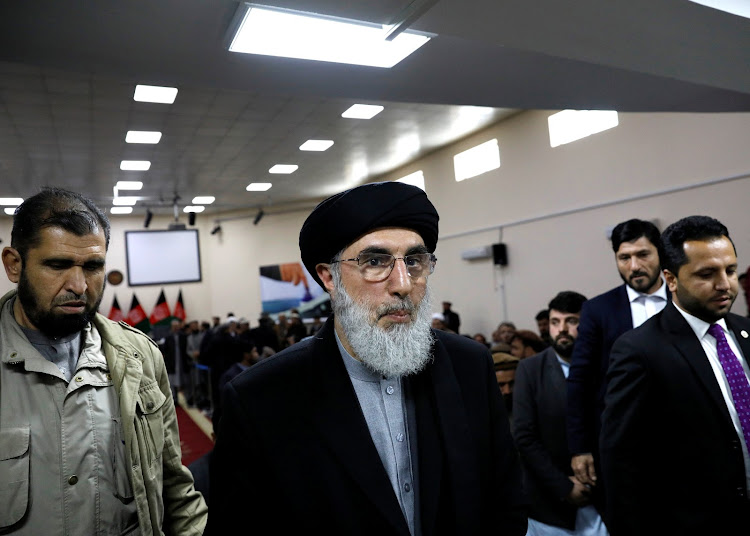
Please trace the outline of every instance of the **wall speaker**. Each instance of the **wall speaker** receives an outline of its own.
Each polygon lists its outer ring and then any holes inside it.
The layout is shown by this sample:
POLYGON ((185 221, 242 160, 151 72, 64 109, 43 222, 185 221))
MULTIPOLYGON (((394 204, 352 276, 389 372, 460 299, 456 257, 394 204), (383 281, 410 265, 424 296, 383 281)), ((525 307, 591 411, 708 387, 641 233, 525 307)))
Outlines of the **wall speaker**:
POLYGON ((507 248, 505 243, 492 244, 493 257, 493 261, 495 265, 506 266, 508 263, 507 252, 507 248))
POLYGON ((196 213, 194 212, 189 212, 188 215, 188 220, 190 225, 193 226, 195 223, 196 217, 196 213))

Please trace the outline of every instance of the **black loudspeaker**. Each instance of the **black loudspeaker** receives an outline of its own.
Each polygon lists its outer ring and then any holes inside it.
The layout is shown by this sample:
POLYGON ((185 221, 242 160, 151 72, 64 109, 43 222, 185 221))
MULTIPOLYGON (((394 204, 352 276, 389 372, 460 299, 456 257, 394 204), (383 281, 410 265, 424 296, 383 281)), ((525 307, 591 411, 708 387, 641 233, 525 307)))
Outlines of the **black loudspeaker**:
POLYGON ((493 261, 495 265, 505 266, 508 264, 507 253, 507 249, 506 244, 502 243, 492 244, 493 256, 493 261))
POLYGON ((189 213, 188 214, 188 219, 189 223, 191 226, 195 224, 196 217, 196 213, 195 212, 191 212, 189 213))

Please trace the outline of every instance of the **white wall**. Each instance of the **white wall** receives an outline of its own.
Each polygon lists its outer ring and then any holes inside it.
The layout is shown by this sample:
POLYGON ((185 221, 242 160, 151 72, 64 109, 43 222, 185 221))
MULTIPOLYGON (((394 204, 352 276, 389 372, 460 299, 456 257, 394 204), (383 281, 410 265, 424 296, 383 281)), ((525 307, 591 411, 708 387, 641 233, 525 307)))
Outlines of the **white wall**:
MULTIPOLYGON (((591 297, 620 283, 605 231, 621 221, 634 217, 658 220, 660 228, 690 214, 708 214, 726 223, 737 247, 741 271, 750 264, 750 229, 746 206, 750 200, 750 114, 621 114, 619 127, 556 149, 549 148, 547 117, 553 112, 533 111, 519 114, 382 178, 391 181, 418 169, 424 172, 427 192, 440 214, 441 238, 437 248, 438 266, 431 280, 438 311, 440 300, 450 300, 462 319, 462 332, 489 334, 503 319, 513 320, 518 327, 535 328, 534 316, 559 290, 572 289, 591 297), (502 164, 499 169, 457 184, 453 177, 453 154, 495 137, 499 140, 502 164), (491 260, 463 261, 461 250, 501 242, 508 244, 508 267, 495 267, 491 260)), ((221 234, 209 235, 215 216, 198 215, 203 283, 163 286, 171 308, 181 287, 188 317, 206 319, 229 312, 248 317, 255 326, 260 310, 258 266, 298 260, 297 233, 310 210, 284 214, 267 213, 257 226, 252 224, 253 216, 223 222, 221 234)), ((127 288, 127 283, 107 288, 101 309, 106 315, 115 294, 126 313, 133 291, 149 314, 162 287, 127 288)), ((124 230, 142 228, 143 218, 114 216, 108 267, 125 271, 124 230)), ((5 245, 10 244, 10 217, 0 217, 0 237, 5 245)), ((150 228, 164 229, 172 219, 155 217, 150 228)), ((732 311, 747 314, 741 294, 732 311)), ((13 287, 2 277, 0 292, 13 287)))

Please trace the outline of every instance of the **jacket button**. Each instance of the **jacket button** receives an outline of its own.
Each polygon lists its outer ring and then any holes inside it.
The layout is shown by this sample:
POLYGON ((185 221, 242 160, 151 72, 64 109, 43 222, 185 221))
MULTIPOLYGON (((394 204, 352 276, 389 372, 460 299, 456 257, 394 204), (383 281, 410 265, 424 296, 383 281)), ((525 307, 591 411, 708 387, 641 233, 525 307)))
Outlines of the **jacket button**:
POLYGON ((78 481, 78 477, 75 475, 73 475, 69 477, 68 482, 71 486, 76 484, 78 481))
POLYGON ((146 405, 148 410, 152 410, 153 409, 155 404, 152 402, 148 402, 146 405))

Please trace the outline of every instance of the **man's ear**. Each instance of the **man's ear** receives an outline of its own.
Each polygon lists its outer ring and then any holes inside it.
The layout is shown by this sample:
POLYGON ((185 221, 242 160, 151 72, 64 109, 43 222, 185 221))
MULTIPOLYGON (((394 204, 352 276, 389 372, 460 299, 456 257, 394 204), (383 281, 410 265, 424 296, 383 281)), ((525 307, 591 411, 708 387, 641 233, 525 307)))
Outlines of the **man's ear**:
POLYGON ((22 262, 20 254, 15 248, 9 247, 4 247, 2 253, 2 260, 8 279, 13 283, 19 283, 22 267, 22 262))
POLYGON ((330 269, 330 264, 321 263, 316 265, 316 272, 318 276, 322 282, 326 291, 330 294, 334 290, 333 276, 330 269))
POLYGON ((664 268, 663 272, 667 285, 671 293, 675 293, 678 285, 677 276, 670 271, 664 268))

